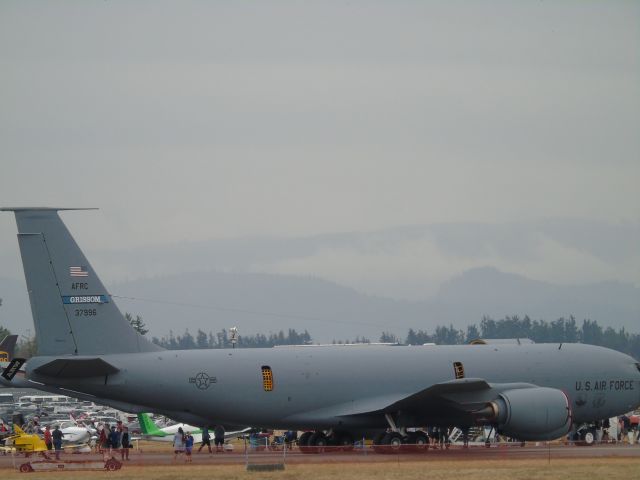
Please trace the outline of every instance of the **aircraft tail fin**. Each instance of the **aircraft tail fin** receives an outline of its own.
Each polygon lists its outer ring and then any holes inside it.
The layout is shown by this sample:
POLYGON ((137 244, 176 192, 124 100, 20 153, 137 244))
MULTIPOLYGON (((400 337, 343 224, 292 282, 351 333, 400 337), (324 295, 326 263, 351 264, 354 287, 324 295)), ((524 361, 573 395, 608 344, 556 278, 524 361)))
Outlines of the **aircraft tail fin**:
POLYGON ((145 435, 162 437, 168 435, 158 428, 158 427, 147 413, 138 413, 138 419, 140 425, 141 433, 145 435))
POLYGON ((14 357, 15 350, 15 346, 19 335, 7 335, 0 343, 0 361, 7 362, 11 361, 14 357))
POLYGON ((134 330, 118 309, 99 278, 59 216, 57 211, 69 209, 44 208, 2 208, 2 210, 14 212, 18 229, 18 238, 36 333, 37 355, 88 355, 155 351, 161 349, 134 330))

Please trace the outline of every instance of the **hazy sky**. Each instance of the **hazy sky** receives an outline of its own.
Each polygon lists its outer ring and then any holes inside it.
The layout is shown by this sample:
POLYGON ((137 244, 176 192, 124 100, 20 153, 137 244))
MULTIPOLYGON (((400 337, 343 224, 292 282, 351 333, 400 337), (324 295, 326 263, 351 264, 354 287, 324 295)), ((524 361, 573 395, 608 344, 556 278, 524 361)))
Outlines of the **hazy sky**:
MULTIPOLYGON (((520 224, 566 218, 638 229, 640 209, 640 3, 635 1, 293 2, 140 2, 103 0, 78 2, 3 1, 0 9, 0 205, 97 206, 99 213, 66 214, 65 219, 86 251, 249 236, 291 236, 384 229, 395 226, 441 223, 520 224)), ((400 282, 413 274, 428 283, 426 268, 462 270, 466 267, 427 245, 402 245, 398 251, 375 256, 329 251, 308 260, 255 268, 286 273, 315 273, 346 282, 400 282)), ((616 263, 596 263, 554 244, 544 244, 540 259, 500 263, 501 268, 548 280, 611 279, 640 282, 638 252, 616 263)), ((0 214, 0 274, 13 274, 19 267, 13 217, 0 214)))

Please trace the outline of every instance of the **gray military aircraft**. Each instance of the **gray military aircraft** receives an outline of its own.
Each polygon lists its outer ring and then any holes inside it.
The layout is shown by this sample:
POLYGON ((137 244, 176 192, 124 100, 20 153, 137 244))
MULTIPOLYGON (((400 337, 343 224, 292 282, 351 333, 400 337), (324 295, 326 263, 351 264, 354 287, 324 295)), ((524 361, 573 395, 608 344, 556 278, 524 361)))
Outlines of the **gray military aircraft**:
MULTIPOLYGON (((573 425, 613 416, 632 410, 640 404, 640 364, 629 356, 606 348, 580 344, 539 344, 525 343, 448 346, 305 346, 284 348, 166 351, 156 346, 131 328, 58 215, 59 208, 4 208, 15 213, 20 248, 36 332, 38 355, 29 360, 24 381, 43 390, 62 391, 134 412, 154 411, 194 425, 214 424, 309 430, 300 440, 302 446, 350 445, 364 434, 375 437, 376 444, 400 449, 403 443, 425 444, 427 438, 420 426, 453 426, 492 425, 503 434, 522 440, 556 439, 568 433, 573 425)), ((9 374, 1 381, 8 385, 12 380, 9 374)))

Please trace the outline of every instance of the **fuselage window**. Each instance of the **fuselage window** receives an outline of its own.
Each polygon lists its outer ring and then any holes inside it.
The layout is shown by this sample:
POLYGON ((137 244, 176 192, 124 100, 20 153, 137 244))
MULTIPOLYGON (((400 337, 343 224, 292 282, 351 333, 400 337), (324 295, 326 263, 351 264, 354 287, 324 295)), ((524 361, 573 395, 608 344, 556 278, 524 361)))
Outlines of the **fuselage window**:
POLYGON ((262 375, 263 385, 264 391, 268 392, 273 390, 273 374, 270 366, 262 366, 262 375))
POLYGON ((460 379, 464 378, 464 368, 462 362, 454 362, 453 364, 455 376, 456 379, 460 379))

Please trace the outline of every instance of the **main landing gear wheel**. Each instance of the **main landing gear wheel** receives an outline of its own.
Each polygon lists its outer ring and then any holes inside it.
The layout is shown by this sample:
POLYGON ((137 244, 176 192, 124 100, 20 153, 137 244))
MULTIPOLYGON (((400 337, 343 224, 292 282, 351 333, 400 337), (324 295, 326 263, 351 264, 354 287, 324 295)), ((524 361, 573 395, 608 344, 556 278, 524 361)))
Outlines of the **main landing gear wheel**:
POLYGON ((408 445, 412 450, 419 451, 424 451, 428 450, 429 446, 429 437, 423 432, 413 432, 408 435, 407 440, 408 445))
POLYGON ((354 440, 352 436, 348 433, 344 432, 336 433, 336 438, 335 442, 339 449, 345 451, 352 451, 354 448, 354 440))
POLYGON ((324 453, 325 450, 328 444, 327 437, 321 432, 316 432, 311 435, 308 441, 308 447, 311 453, 324 453))
POLYGON ((299 448, 300 452, 305 453, 311 453, 309 449, 309 440, 311 436, 312 436, 314 432, 308 431, 301 434, 297 441, 299 448))

